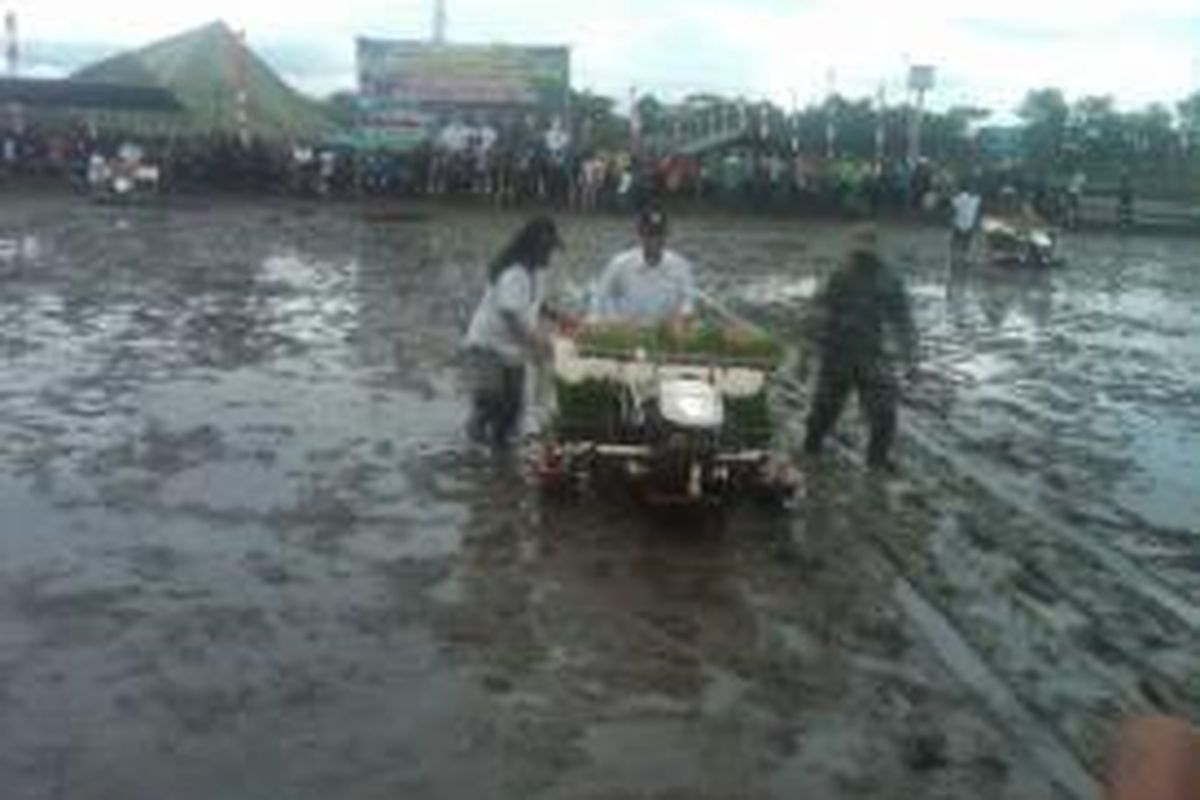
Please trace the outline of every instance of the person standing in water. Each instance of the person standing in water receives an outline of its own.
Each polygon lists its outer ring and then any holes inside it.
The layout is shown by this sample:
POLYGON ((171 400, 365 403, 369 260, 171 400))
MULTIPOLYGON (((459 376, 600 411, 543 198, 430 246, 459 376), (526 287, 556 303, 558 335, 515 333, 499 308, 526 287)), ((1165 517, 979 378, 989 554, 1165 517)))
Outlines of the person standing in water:
POLYGON ((805 452, 812 457, 820 453, 823 442, 835 425, 851 392, 856 392, 865 411, 870 429, 868 464, 871 469, 894 470, 889 455, 896 428, 899 388, 889 351, 884 345, 889 334, 896 339, 910 375, 916 369, 917 341, 907 291, 902 279, 879 257, 876 227, 862 224, 851 233, 848 261, 834 272, 815 300, 815 314, 809 319, 809 333, 819 354, 820 365, 815 396, 807 421, 805 452))
POLYGON ((1118 224, 1121 229, 1127 229, 1133 226, 1134 218, 1134 193, 1131 178, 1128 170, 1124 170, 1121 174, 1118 190, 1118 224))
POLYGON ((517 431, 524 406, 526 365, 547 358, 551 344, 540 328, 542 317, 553 315, 544 305, 544 270, 549 267, 553 252, 562 245, 555 222, 547 216, 538 216, 527 222, 514 236, 489 266, 487 288, 475 311, 464 341, 471 375, 471 410, 467 425, 468 436, 475 442, 501 449, 507 446, 517 431))
POLYGON ((958 267, 967 262, 976 231, 979 227, 981 199, 969 185, 964 184, 951 201, 952 212, 951 267, 958 267))

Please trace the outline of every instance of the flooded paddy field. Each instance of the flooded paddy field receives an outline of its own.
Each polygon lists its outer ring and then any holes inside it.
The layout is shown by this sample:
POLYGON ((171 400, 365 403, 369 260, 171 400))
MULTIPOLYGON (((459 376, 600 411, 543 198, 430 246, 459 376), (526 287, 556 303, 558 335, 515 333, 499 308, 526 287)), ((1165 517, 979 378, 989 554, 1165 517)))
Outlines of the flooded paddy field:
MULTIPOLYGON (((133 210, 95 206, 71 197, 5 198, 0 223, 0 501, 0 742, 0 782, 7 798, 791 798, 1069 798, 1090 796, 1112 726, 1123 714, 1157 708, 1192 714, 1200 704, 1200 249, 1189 239, 1082 235, 1063 241, 1069 267, 1044 275, 947 271, 945 233, 911 226, 884 229, 885 254, 908 276, 923 340, 924 366, 902 409, 901 480, 880 482, 841 454, 807 466, 803 493, 787 514, 740 508, 724 520, 655 517, 616 502, 542 503, 514 463, 497 463, 464 444, 457 342, 483 286, 485 264, 522 218, 476 211, 186 199, 133 210)), ((791 340, 814 288, 840 257, 844 228, 831 224, 683 216, 672 245, 695 261, 701 286, 791 340)), ((633 242, 626 219, 565 216, 556 277, 562 295, 575 299, 612 252, 633 242)), ((804 418, 804 389, 797 386, 780 398, 781 446, 795 447, 804 418)), ((842 423, 848 453, 862 442, 853 412, 842 423)))

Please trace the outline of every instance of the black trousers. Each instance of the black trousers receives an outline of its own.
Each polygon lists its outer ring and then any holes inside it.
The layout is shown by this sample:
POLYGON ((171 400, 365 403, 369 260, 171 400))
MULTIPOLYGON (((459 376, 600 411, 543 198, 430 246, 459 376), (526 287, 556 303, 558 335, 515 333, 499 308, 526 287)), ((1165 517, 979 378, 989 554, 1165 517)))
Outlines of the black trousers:
POLYGON ((814 402, 807 419, 806 452, 812 454, 819 453, 824 440, 836 424, 851 392, 855 392, 866 415, 870 431, 867 462, 872 466, 885 466, 895 435, 897 420, 897 405, 899 390, 891 367, 882 359, 871 359, 858 362, 827 358, 822 360, 814 402))
POLYGON ((954 263, 959 263, 967 259, 974 236, 974 231, 962 231, 956 228, 952 231, 951 242, 951 258, 954 263))
POLYGON ((525 365, 510 365, 492 352, 474 349, 470 354, 472 377, 472 407, 467 426, 468 434, 473 440, 499 448, 507 446, 517 431, 524 405, 525 365))

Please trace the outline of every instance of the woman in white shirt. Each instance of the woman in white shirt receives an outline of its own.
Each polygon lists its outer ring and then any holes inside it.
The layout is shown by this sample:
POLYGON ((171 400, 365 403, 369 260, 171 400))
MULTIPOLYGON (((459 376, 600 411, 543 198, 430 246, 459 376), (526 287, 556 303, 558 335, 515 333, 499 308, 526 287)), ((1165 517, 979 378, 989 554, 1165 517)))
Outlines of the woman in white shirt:
POLYGON ((541 272, 549 266, 553 251, 562 245, 554 220, 540 215, 526 223, 489 266, 487 288, 474 314, 464 341, 471 369, 472 408, 466 431, 472 440, 499 448, 506 447, 517 428, 523 407, 526 364, 544 357, 550 344, 539 328, 540 319, 547 311, 544 307, 544 287, 541 272))

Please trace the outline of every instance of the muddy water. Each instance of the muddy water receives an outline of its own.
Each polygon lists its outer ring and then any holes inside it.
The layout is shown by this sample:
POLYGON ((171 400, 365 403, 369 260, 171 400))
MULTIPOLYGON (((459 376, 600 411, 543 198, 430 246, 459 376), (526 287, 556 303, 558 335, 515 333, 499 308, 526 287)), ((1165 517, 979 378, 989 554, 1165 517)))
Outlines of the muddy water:
MULTIPOLYGON (((836 458, 813 470, 799 508, 783 517, 749 509, 725 519, 654 519, 607 496, 572 507, 546 506, 524 487, 520 462, 497 464, 462 445, 455 363, 457 338, 481 289, 482 266, 517 219, 426 208, 393 213, 300 205, 187 203, 122 212, 54 198, 18 202, 6 197, 0 235, 0 343, 7 369, 0 395, 0 594, 0 779, 8 798, 214 797, 963 797, 1069 797, 1070 759, 1094 765, 1103 736, 1122 708, 1196 701, 1192 571, 1196 551, 1186 441, 1194 441, 1196 282, 1185 243, 1085 239, 1070 244, 1091 263, 1039 282, 973 274, 949 287, 940 270, 941 236, 897 229, 888 243, 912 277, 929 352, 927 381, 913 391, 904 451, 910 480, 882 488, 836 458)), ((785 331, 837 254, 838 229, 704 219, 680 221, 677 243, 699 262, 702 283, 785 331)), ((608 253, 629 242, 623 221, 567 218, 558 287, 574 298, 608 253)))
MULTIPOLYGON (((930 232, 893 229, 887 237, 887 255, 909 277, 926 354, 922 379, 908 390, 903 448, 909 465, 904 496, 881 501, 880 545, 935 599, 1031 708, 1061 732, 1082 760, 1098 767, 1112 716, 1153 707, 1193 715, 1200 706, 1200 687, 1194 665, 1200 654, 1200 596, 1194 570, 1200 547, 1200 418, 1197 414, 1200 305, 1196 249, 1191 241, 1081 237, 1064 243, 1070 268, 1047 274, 1016 274, 979 267, 952 273, 946 271, 943 238, 930 232)), ((726 291, 740 297, 747 312, 786 328, 811 295, 814 275, 828 270, 835 257, 828 232, 800 230, 792 236, 792 252, 751 279, 726 280, 726 291)), ((759 231, 763 244, 784 250, 778 231, 759 231)))

